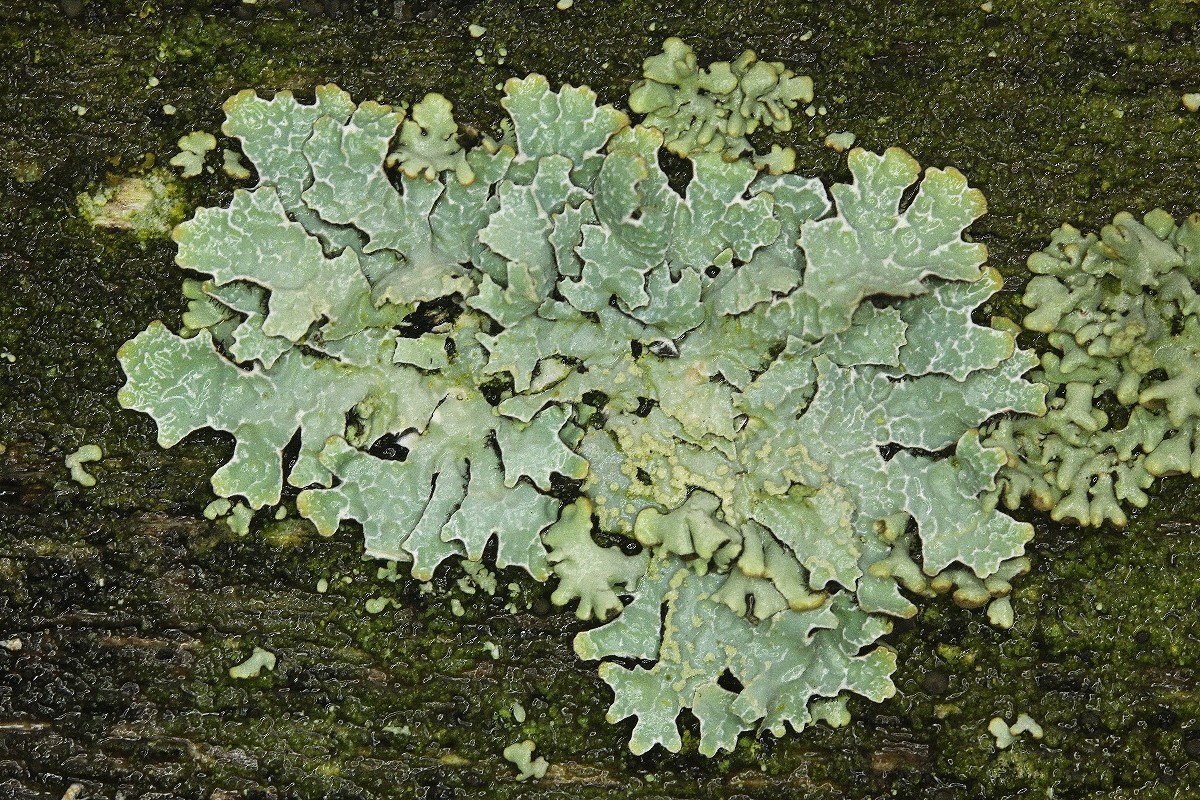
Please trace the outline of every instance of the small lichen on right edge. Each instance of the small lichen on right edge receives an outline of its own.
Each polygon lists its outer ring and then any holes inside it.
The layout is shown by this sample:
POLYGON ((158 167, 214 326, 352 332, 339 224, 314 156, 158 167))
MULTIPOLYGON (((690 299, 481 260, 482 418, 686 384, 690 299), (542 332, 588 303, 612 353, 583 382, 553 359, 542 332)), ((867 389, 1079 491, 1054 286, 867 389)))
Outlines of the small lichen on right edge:
POLYGON ((1046 416, 1004 419, 985 430, 985 444, 1006 450, 1007 462, 997 479, 1005 507, 1015 509, 1026 499, 1057 521, 1069 520, 1084 526, 1127 525, 1127 507, 1144 508, 1150 500, 1147 491, 1158 476, 1184 474, 1200 477, 1200 449, 1195 432, 1200 420, 1200 290, 1200 213, 1178 221, 1160 208, 1138 220, 1128 213, 1120 213, 1097 233, 1084 233, 1067 224, 1054 233, 1048 246, 1028 259, 1033 276, 1021 301, 1031 311, 1022 322, 1025 329, 1045 336, 1048 347, 1030 377, 1049 386, 1046 416), (1114 403, 1126 411, 1109 415, 1114 403))

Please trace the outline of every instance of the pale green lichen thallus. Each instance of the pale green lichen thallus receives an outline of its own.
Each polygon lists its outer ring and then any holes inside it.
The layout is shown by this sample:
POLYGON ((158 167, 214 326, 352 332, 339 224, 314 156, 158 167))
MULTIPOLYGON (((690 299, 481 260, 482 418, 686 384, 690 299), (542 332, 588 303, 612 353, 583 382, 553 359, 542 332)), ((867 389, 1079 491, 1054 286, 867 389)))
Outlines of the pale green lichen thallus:
MULTIPOLYGON (((643 84, 636 107, 664 100, 640 125, 584 88, 553 88, 537 74, 504 86, 505 134, 461 149, 449 101, 430 94, 410 114, 321 86, 313 103, 243 91, 227 102, 224 133, 237 139, 260 179, 223 208, 202 208, 176 231, 179 264, 197 275, 184 286, 189 309, 178 335, 157 322, 122 348, 122 405, 153 415, 164 447, 205 426, 233 434, 235 453, 212 477, 214 491, 258 509, 279 504, 284 483, 300 488, 297 510, 327 534, 349 519, 361 523, 368 553, 405 563, 424 581, 446 560, 478 561, 494 539, 497 567, 520 566, 535 579, 558 581, 552 599, 604 624, 579 635, 574 646, 614 690, 609 719, 636 718, 629 747, 681 749, 678 715, 687 708, 699 719, 701 752, 732 749, 743 731, 801 729, 817 719, 843 725, 849 693, 879 701, 893 694, 896 655, 879 640, 922 599, 946 591, 968 607, 1004 601, 1033 531, 996 508, 996 481, 1010 454, 980 439, 979 427, 1000 414, 1042 414, 1046 388, 1024 377, 1038 358, 1016 347, 1012 332, 975 323, 971 314, 1001 286, 983 248, 962 234, 986 210, 983 198, 956 169, 922 169, 902 150, 848 152, 849 182, 831 186, 757 159, 740 138, 759 123, 787 130, 787 109, 811 92, 811 84, 750 56, 708 73, 738 83, 736 126, 717 85, 701 84, 685 113, 695 120, 706 103, 724 115, 710 123, 734 149, 687 148, 686 189, 677 192, 660 165, 660 153, 692 136, 658 119, 678 103, 668 90, 643 84), (642 548, 633 554, 596 542, 596 529, 629 537, 642 548), (370 451, 386 437, 402 457, 387 459, 370 451), (282 450, 299 435, 296 463, 286 470, 282 450)), ((646 80, 683 74, 666 68, 679 47, 670 43, 646 80)))

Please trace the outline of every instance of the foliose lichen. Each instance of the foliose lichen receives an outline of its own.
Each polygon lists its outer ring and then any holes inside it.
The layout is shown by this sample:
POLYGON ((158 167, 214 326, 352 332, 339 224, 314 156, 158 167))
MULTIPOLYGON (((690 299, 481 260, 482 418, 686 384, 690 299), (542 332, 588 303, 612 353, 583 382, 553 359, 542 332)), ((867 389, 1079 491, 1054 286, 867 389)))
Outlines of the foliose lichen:
POLYGON ((1195 287, 1200 280, 1200 214, 1178 222, 1160 208, 1139 220, 1123 212, 1096 235, 1065 225, 1054 234, 1048 246, 1028 259, 1033 277, 1022 300, 1031 311, 1022 322, 1027 330, 1044 335, 1048 346, 1031 378, 1049 386, 1049 411, 1041 418, 1023 417, 1000 420, 987 434, 987 444, 1003 448, 1010 456, 998 479, 1006 507, 1015 508, 1026 498, 1057 520, 1068 520, 1087 526, 1127 524, 1127 506, 1144 507, 1150 498, 1146 492, 1157 476, 1183 474, 1200 477, 1200 299, 1195 287))
POLYGON ((775 148, 768 154, 758 157, 746 136, 763 127, 786 132, 792 129, 791 110, 813 100, 813 80, 807 76, 797 76, 782 63, 759 61, 753 50, 747 50, 733 62, 715 62, 702 68, 693 49, 679 38, 671 37, 664 42, 662 54, 647 59, 644 64, 644 78, 631 88, 629 106, 635 113, 646 115, 642 124, 662 131, 667 150, 681 157, 702 153, 717 153, 731 161, 749 153, 760 167, 767 166, 772 173, 789 172, 795 167, 795 152, 790 148, 775 148))
POLYGON ((609 719, 637 718, 630 749, 681 748, 677 717, 687 708, 699 719, 701 752, 732 749, 742 731, 800 729, 818 719, 844 724, 849 692, 878 701, 894 693, 895 654, 879 642, 894 618, 916 614, 915 599, 949 591, 964 606, 1004 601, 1033 530, 995 509, 994 492, 1006 451, 981 443, 978 427, 998 414, 1044 412, 1044 388, 1022 377, 1037 359, 1015 347, 1013 334, 972 322, 973 312, 1001 283, 963 231, 986 210, 982 195, 954 168, 924 170, 902 150, 848 153, 851 182, 827 188, 817 179, 757 170, 752 159, 699 150, 677 164, 687 188, 677 192, 659 162, 669 130, 631 121, 585 88, 552 89, 544 77, 532 75, 505 84, 508 134, 461 150, 448 101, 426 98, 412 128, 403 112, 324 86, 309 105, 282 91, 269 101, 245 91, 227 101, 224 133, 237 138, 260 179, 223 208, 204 208, 175 231, 180 265, 198 274, 183 287, 189 306, 180 335, 155 322, 118 353, 128 379, 119 402, 154 416, 164 447, 205 426, 233 434, 234 456, 211 478, 215 492, 258 509, 281 504, 285 483, 298 490, 296 509, 326 534, 348 519, 361 523, 368 553, 411 565, 412 576, 426 581, 445 560, 479 561, 494 542, 496 567, 521 566, 536 580, 558 579, 553 600, 604 624, 575 639, 579 656, 596 661, 615 695, 609 719), (628 537, 636 554, 597 543, 597 530, 628 537))

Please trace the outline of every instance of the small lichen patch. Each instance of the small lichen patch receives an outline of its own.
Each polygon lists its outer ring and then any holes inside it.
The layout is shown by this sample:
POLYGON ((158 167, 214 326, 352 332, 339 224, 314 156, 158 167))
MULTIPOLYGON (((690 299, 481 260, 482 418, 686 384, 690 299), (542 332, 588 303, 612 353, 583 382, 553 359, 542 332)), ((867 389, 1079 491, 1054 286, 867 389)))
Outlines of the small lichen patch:
POLYGON ((232 507, 232 502, 226 498, 219 498, 208 503, 202 512, 204 517, 210 520, 216 520, 227 515, 232 507))
POLYGON ((467 576, 458 582, 459 587, 467 594, 473 594, 477 589, 482 591, 489 596, 495 596, 498 585, 496 574, 481 562, 463 561, 462 566, 467 576))
POLYGON ((545 776, 549 766, 548 762, 541 756, 534 759, 532 755, 537 745, 529 739, 510 745, 503 750, 503 757, 508 761, 513 763, 518 772, 517 781, 524 781, 532 778, 539 779, 545 776))
POLYGON ((1041 725, 1036 722, 1028 713, 1021 712, 1012 726, 1010 726, 1010 732, 1013 736, 1017 736, 1027 734, 1036 740, 1041 740, 1044 735, 1044 731, 1041 725))
POLYGON ((1186 93, 1182 95, 1181 100, 1182 104, 1187 111, 1194 113, 1200 110, 1200 92, 1196 93, 1186 93))
POLYGON ((644 66, 644 79, 633 86, 630 95, 630 109, 646 116, 644 124, 662 130, 668 150, 684 157, 701 152, 720 153, 730 161, 753 149, 745 137, 762 126, 786 132, 792 128, 791 110, 813 100, 813 81, 807 76, 797 76, 781 63, 759 61, 755 53, 749 49, 733 62, 716 62, 701 68, 691 47, 680 39, 671 37, 664 42, 662 54, 647 59, 644 66))
POLYGON ((228 671, 229 676, 234 679, 249 679, 258 677, 264 669, 268 672, 272 672, 276 668, 277 658, 275 654, 256 645, 250 656, 242 662, 232 667, 228 671))
POLYGON ((990 602, 987 608, 987 614, 989 623, 998 628, 1007 630, 1013 626, 1015 620, 1013 608, 1009 597, 1005 596, 996 599, 990 602))
POLYGON ((988 732, 994 737, 996 749, 1003 750, 1009 748, 1021 735, 1027 735, 1036 740, 1041 740, 1044 735, 1044 730, 1029 714, 1022 712, 1017 717, 1013 724, 1009 725, 1001 717, 994 717, 989 721, 988 732))
POLYGON ((199 175, 203 170, 207 153, 215 149, 217 145, 216 138, 210 133, 203 131, 193 131, 180 138, 177 143, 180 151, 169 160, 170 165, 180 168, 182 178, 190 178, 199 175))
POLYGON ((373 615, 381 613, 392 603, 391 599, 386 597, 377 597, 366 600, 364 604, 364 608, 368 613, 373 615))
POLYGON ((1001 717, 994 717, 989 722, 988 727, 988 731, 994 739, 994 745, 996 749, 1003 750, 1011 746, 1015 738, 1010 732, 1008 724, 1001 717))
POLYGON ((94 444, 85 444, 72 453, 66 456, 64 463, 70 473, 73 480, 82 486, 90 488, 96 485, 96 478, 84 469, 84 464, 100 461, 103 457, 103 453, 100 447, 94 444))
POLYGON ((824 140, 824 144, 837 152, 842 153, 850 149, 856 140, 855 134, 848 132, 838 132, 827 135, 824 140))

